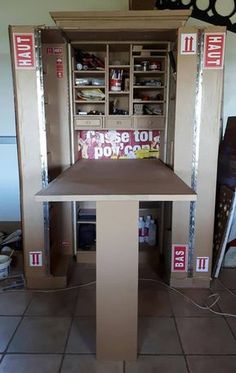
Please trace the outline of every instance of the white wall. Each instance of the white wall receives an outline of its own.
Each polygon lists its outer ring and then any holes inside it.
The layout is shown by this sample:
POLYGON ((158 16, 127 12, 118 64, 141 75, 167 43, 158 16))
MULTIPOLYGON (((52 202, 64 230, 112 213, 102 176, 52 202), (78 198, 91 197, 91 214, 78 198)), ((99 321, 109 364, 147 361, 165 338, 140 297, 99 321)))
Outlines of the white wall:
POLYGON ((0 0, 0 75, 0 106, 1 110, 0 121, 0 214, 0 221, 20 221, 19 189, 17 156, 15 132, 15 117, 14 112, 13 89, 9 46, 8 29, 8 25, 55 25, 49 14, 50 11, 74 11, 99 10, 103 11, 108 10, 128 10, 128 0, 55 0, 0 0))

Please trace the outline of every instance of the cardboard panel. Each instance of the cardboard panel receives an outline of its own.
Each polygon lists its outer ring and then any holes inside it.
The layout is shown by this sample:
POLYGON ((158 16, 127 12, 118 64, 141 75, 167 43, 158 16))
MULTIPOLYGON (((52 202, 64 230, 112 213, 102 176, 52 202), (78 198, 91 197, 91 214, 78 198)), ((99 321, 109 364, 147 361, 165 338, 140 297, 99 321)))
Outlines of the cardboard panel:
MULTIPOLYGON (((185 35, 194 34, 196 35, 198 30, 195 28, 190 27, 179 29, 178 45, 177 68, 176 97, 176 113, 174 147, 174 170, 176 174, 184 180, 187 185, 191 185, 192 165, 193 139, 193 129, 195 105, 196 87, 197 63, 197 54, 181 54, 182 47, 181 42, 185 35)), ((172 243, 184 244, 188 244, 189 236, 189 225, 190 203, 185 203, 173 202, 172 225, 172 243)), ((171 275, 172 279, 180 277, 183 278, 184 274, 179 275, 176 273, 171 275)))
MULTIPOLYGON (((67 49, 66 44, 58 43, 44 43, 43 48, 44 87, 47 102, 45 106, 47 141, 47 150, 49 155, 48 160, 48 168, 49 180, 53 179, 61 173, 66 168, 71 164, 71 156, 69 116, 68 77, 68 72, 67 49)), ((72 219, 72 207, 70 203, 62 203, 52 207, 51 213, 50 226, 51 250, 54 258, 61 254, 72 254, 73 250, 72 219)), ((48 30, 43 31, 43 38, 46 42, 48 30)))
POLYGON ((138 280, 138 215, 139 205, 137 201, 124 201, 116 202, 97 202, 97 277, 96 291, 97 347, 97 358, 100 360, 135 360, 137 355, 137 350, 138 280), (110 218, 114 215, 114 219, 110 218))
MULTIPOLYGON (((202 101, 201 126, 199 148, 199 162, 197 182, 197 189, 198 199, 196 213, 196 233, 194 259, 194 276, 200 276, 195 272, 196 268, 196 257, 210 257, 210 263, 208 272, 201 273, 201 277, 205 278, 209 280, 211 272, 211 268, 213 244, 214 216, 215 208, 216 179, 217 173, 218 148, 219 148, 220 133, 222 96, 223 86, 223 72, 222 68, 216 69, 203 69, 203 94, 202 101)), ((212 27, 204 30, 207 33, 215 33, 224 31, 223 27, 212 27)))
MULTIPOLYGON (((10 32, 14 80, 14 87, 16 98, 15 102, 16 108, 16 116, 17 120, 16 127, 18 143, 18 148, 20 175, 21 208, 23 236, 24 258, 25 276, 41 276, 45 275, 47 271, 45 263, 44 242, 44 221, 42 204, 38 204, 35 200, 34 196, 37 190, 42 187, 41 148, 39 130, 39 121, 37 87, 37 82, 35 60, 35 55, 30 58, 31 63, 28 69, 26 64, 24 68, 17 68, 15 51, 17 46, 14 46, 14 34, 21 34, 21 39, 26 35, 30 35, 34 38, 34 27, 11 27, 10 32), (43 251, 42 266, 34 267, 30 267, 29 251, 43 251)), ((31 47, 31 53, 35 52, 31 47)))

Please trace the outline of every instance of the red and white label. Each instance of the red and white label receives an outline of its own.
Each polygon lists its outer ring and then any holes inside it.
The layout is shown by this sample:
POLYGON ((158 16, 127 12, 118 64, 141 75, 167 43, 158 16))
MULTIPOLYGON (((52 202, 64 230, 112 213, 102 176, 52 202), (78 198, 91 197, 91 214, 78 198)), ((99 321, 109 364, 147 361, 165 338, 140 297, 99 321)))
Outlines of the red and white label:
POLYGON ((35 53, 34 34, 32 33, 14 33, 13 36, 14 51, 15 61, 15 68, 18 69, 23 69, 28 70, 33 69, 36 67, 35 58, 35 53))
POLYGON ((50 55, 62 55, 62 47, 48 47, 47 50, 47 54, 50 55))
POLYGON ((197 40, 197 34, 195 33, 191 33, 187 34, 181 34, 181 43, 180 54, 185 55, 192 55, 196 54, 197 40))
POLYGON ((62 58, 57 58, 56 61, 56 72, 57 78, 63 78, 63 72, 64 68, 63 66, 63 62, 62 58))
MULTIPOLYGON (((156 130, 142 130, 138 131, 114 130, 103 130, 97 131, 91 130, 89 131, 83 130, 78 132, 78 148, 79 152, 78 155, 80 159, 129 159, 152 158, 159 158, 160 150, 160 131, 156 130)), ((81 117, 86 118, 86 116, 81 115, 81 117)))
POLYGON ((208 272, 209 266, 209 257, 197 257, 196 260, 196 272, 208 272))
POLYGON ((38 267, 42 266, 42 251, 35 251, 33 252, 29 252, 29 265, 32 267, 38 267))
POLYGON ((204 50, 204 62, 203 67, 206 69, 222 69, 224 64, 224 60, 225 40, 225 33, 206 33, 205 35, 204 50))
POLYGON ((62 241, 62 247, 67 248, 69 248, 71 245, 69 241, 62 241))
POLYGON ((187 270, 188 249, 188 245, 172 245, 172 272, 186 272, 187 270))

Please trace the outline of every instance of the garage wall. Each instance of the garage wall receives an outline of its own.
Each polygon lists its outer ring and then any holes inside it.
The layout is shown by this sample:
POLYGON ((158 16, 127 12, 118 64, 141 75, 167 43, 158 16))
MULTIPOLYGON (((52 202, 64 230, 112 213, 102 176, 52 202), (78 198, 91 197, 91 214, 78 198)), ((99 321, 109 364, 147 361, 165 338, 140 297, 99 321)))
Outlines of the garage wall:
POLYGON ((0 0, 0 62, 0 106, 1 110, 0 121, 0 215, 0 221, 20 221, 20 215, 19 188, 16 139, 15 134, 15 120, 13 94, 13 88, 9 47, 8 29, 8 25, 55 25, 49 14, 50 11, 87 11, 124 10, 128 10, 128 0, 66 0, 68 1, 60 0, 55 1, 51 0, 7 0, 0 0))

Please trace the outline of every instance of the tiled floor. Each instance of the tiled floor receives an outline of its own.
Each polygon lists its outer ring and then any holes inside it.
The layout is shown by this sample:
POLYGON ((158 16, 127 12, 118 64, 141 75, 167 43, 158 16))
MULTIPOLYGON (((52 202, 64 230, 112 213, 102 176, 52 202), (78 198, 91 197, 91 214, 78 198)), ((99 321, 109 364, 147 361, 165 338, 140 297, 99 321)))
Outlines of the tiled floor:
MULTIPOLYGON (((134 373, 236 373, 236 318, 232 318, 215 315, 206 310, 201 310, 179 295, 160 284, 154 282, 140 281, 139 288, 139 325, 138 358, 136 362, 98 362, 95 357, 96 348, 95 313, 95 285, 77 289, 55 293, 8 293, 0 294, 0 373, 134 373)), ((197 289, 181 290, 185 295, 202 305, 209 295, 217 291, 221 297, 214 310, 236 314, 236 298, 223 288, 222 283, 236 293, 236 270, 223 270, 220 278, 222 282, 217 281, 213 283, 211 289, 197 289)), ((71 285, 95 281, 95 267, 86 265, 77 267, 71 278, 71 285)), ((141 277, 155 278, 156 274, 149 269, 142 269, 141 277)))

